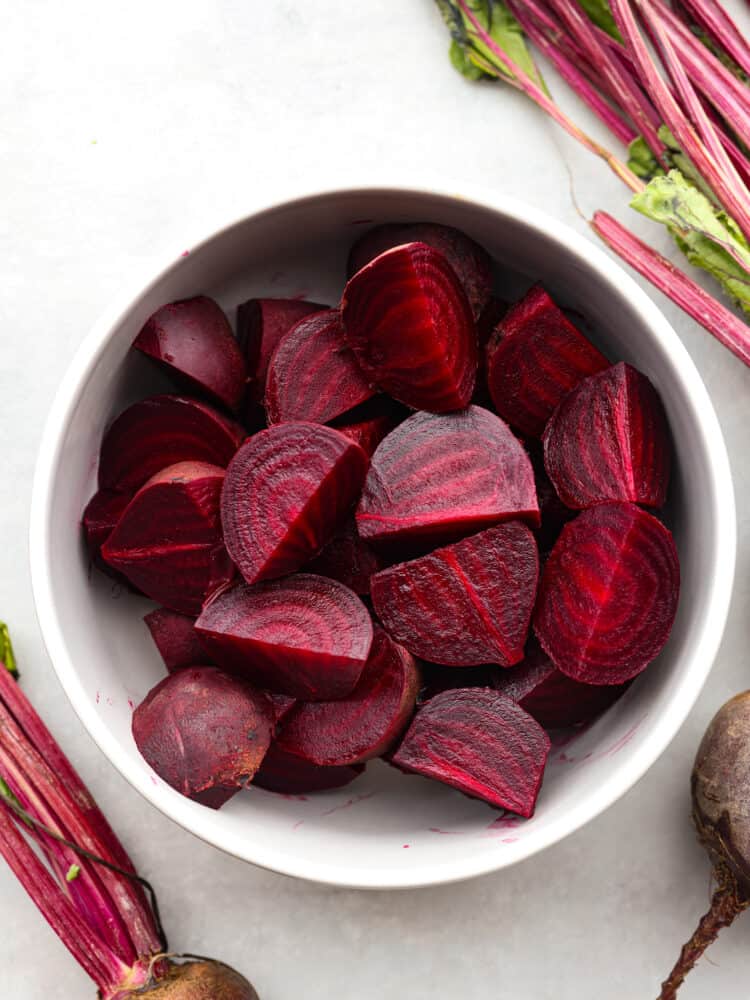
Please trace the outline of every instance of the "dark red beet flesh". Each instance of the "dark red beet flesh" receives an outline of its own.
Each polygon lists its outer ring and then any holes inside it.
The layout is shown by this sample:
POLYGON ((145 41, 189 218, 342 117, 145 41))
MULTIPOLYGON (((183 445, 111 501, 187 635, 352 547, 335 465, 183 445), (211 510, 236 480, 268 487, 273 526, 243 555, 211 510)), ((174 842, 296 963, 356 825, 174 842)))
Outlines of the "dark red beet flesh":
POLYGON ((234 570, 222 541, 219 513, 219 502, 225 470, 209 464, 184 462, 171 466, 150 479, 135 495, 102 549, 102 556, 109 565, 123 574, 143 593, 169 608, 189 615, 198 613, 205 599, 231 580, 234 570))
POLYGON ((301 795, 335 789, 348 785, 364 772, 365 766, 360 764, 326 767, 318 766, 282 750, 277 743, 273 743, 267 753, 260 768, 253 779, 254 784, 266 790, 287 795, 301 795))
POLYGON ((410 411, 387 396, 379 395, 332 422, 332 426, 359 445, 371 457, 383 439, 408 416, 410 411))
POLYGON ((470 401, 474 390, 478 358, 476 330, 466 296, 454 272, 442 254, 423 243, 411 243, 385 252, 361 269, 348 282, 342 300, 342 316, 347 339, 367 380, 406 405, 434 412, 444 412, 463 409, 470 401))
POLYGON ((285 720, 277 743, 281 749, 320 766, 334 766, 358 763, 377 757, 388 751, 402 734, 414 710, 420 683, 420 674, 414 657, 391 639, 382 629, 376 628, 369 658, 356 688, 347 698, 337 701, 298 704, 285 720))
POLYGON ((539 642, 559 669, 575 680, 591 684, 619 684, 637 675, 658 655, 670 634, 677 607, 679 592, 679 566, 677 552, 670 532, 654 517, 633 504, 613 503, 590 508, 564 527, 543 569, 533 627, 539 642))
POLYGON ((465 292, 475 318, 479 317, 489 300, 493 282, 491 257, 483 248, 464 233, 452 227, 431 223, 394 223, 377 226, 363 235, 350 249, 346 275, 350 277, 383 252, 391 248, 409 243, 419 242, 429 245, 443 254, 456 274, 465 292))
POLYGON ((645 376, 625 363, 618 363, 605 371, 584 380, 562 403, 551 418, 544 433, 544 459, 548 475, 564 504, 573 508, 585 508, 607 501, 630 501, 652 507, 661 507, 666 499, 670 468, 670 443, 666 417, 658 394, 645 376))
POLYGON ((426 413, 415 413, 385 438, 373 456, 356 516, 358 529, 363 539, 384 544, 426 542, 434 544, 452 540, 505 520, 520 518, 535 526, 539 525, 539 513, 531 463, 523 448, 501 419, 481 407, 471 406, 464 413, 438 416, 426 413))
POLYGON ((102 443, 98 472, 100 488, 124 491, 132 494, 161 469, 182 461, 198 461, 226 467, 246 436, 244 428, 205 402, 177 395, 159 395, 135 403, 116 418, 105 434, 102 443))
POLYGON ((567 394, 585 377, 608 367, 609 362, 567 318, 541 286, 534 286, 522 300, 511 307, 500 323, 487 348, 487 382, 497 413, 524 434, 533 437, 541 434, 550 415, 567 394))
POLYGON ((353 592, 338 582, 310 574, 300 574, 251 586, 241 585, 223 593, 205 607, 196 624, 198 636, 211 657, 223 667, 246 676, 262 687, 305 700, 326 700, 346 697, 356 687, 369 655, 373 634, 372 624, 367 609, 353 592))
POLYGON ((133 346, 168 369, 179 379, 209 395, 213 399, 233 410, 237 409, 242 401, 247 381, 247 373, 244 358, 226 317, 216 302, 204 295, 164 305, 148 319, 135 340, 133 346))
POLYGON ((162 658, 169 673, 191 666, 207 663, 207 654, 199 641, 194 628, 195 622, 194 618, 166 608, 159 608, 145 615, 143 619, 162 658))
POLYGON ((99 489, 91 499, 84 511, 82 519, 82 525, 89 553, 93 562, 101 565, 101 549, 111 534, 132 497, 128 494, 99 489))
POLYGON ((304 420, 326 424, 372 397, 375 393, 361 372, 353 352, 345 343, 339 310, 327 310, 302 318, 279 342, 268 364, 266 384, 265 406, 269 424, 304 420))
POLYGON ((360 492, 368 464, 368 457, 361 448, 336 430, 318 424, 298 422, 276 425, 253 436, 240 448, 228 468, 221 500, 221 516, 227 550, 248 584, 284 575, 301 567, 323 547, 346 516, 360 492))
POLYGON ((370 577, 382 568, 383 563, 379 556, 359 535, 353 515, 344 524, 307 568, 312 573, 338 580, 359 595, 370 594, 370 577))
POLYGON ((537 587, 539 566, 537 548, 531 531, 521 522, 510 522, 489 529, 415 560, 390 567, 371 577, 371 593, 375 611, 391 636, 415 655, 437 664, 463 666, 498 663, 508 667, 522 659, 537 587))
POLYGON ((438 780, 497 807, 529 817, 533 814, 551 742, 539 724, 513 701, 498 692, 481 688, 442 692, 420 707, 400 746, 392 758, 392 763, 401 769, 438 780))
POLYGON ((134 739, 145 760, 167 783, 187 797, 218 809, 254 776, 271 742, 273 715, 267 699, 243 680, 229 676, 212 667, 190 667, 171 675, 158 684, 135 710, 132 725, 134 739))

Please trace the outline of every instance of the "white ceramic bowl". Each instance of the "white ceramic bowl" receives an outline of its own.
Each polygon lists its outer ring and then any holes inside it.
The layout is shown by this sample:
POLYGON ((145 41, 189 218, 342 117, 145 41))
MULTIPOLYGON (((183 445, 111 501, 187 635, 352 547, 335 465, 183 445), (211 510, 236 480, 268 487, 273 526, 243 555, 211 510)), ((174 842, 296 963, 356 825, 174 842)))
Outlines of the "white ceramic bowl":
POLYGON ((601 812, 634 784, 665 749, 692 707, 717 652, 729 605, 736 546, 733 492, 725 445, 709 397, 684 347, 655 305, 625 272, 595 245, 543 213, 492 192, 407 187, 356 188, 318 193, 264 208, 212 234, 135 291, 121 298, 86 338, 61 385, 44 433, 33 491, 31 545, 33 584, 40 623, 54 667, 81 720, 107 757, 150 802, 197 836, 245 860, 294 876, 338 885, 387 888, 443 883, 502 868, 551 845, 601 812), (149 602, 114 592, 110 580, 88 571, 78 525, 84 505, 94 490, 98 449, 103 429, 125 404, 154 390, 153 372, 128 349, 145 318, 163 303, 202 292, 214 296, 229 310, 249 295, 304 295, 320 301, 336 302, 343 286, 346 252, 353 239, 371 222, 419 219, 447 223, 465 229, 507 269, 506 292, 514 296, 538 278, 564 303, 586 315, 608 357, 630 361, 649 376, 661 393, 673 432, 676 457, 670 516, 680 555, 683 582, 677 624, 662 655, 607 714, 572 743, 553 751, 534 818, 520 822, 434 782, 402 775, 378 761, 349 788, 310 797, 283 797, 256 789, 240 795, 218 813, 192 803, 158 780, 139 755, 130 735, 131 709, 164 673, 141 618, 149 602))

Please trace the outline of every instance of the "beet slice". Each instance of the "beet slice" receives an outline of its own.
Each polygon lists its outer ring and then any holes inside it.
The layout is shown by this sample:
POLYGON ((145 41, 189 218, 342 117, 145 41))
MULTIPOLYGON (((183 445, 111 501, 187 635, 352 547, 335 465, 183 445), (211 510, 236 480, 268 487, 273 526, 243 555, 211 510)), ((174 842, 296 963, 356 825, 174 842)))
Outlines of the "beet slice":
POLYGON ((422 243, 412 243, 384 252, 355 274, 347 283, 341 303, 342 317, 347 339, 367 380, 400 401, 417 409, 441 412, 464 409, 471 399, 475 384, 478 354, 476 330, 465 293, 448 262, 441 253, 422 243))
POLYGON ((494 806, 529 817, 533 814, 550 746, 550 739, 539 724, 510 699, 499 693, 485 688, 447 691, 437 695, 420 707, 400 746, 391 759, 393 764, 401 769, 435 779, 451 786, 472 797, 479 798, 494 806))
POLYGON ((242 427, 207 403, 184 396, 164 394, 142 400, 129 407, 110 425, 102 441, 98 474, 100 488, 125 491, 132 494, 161 469, 183 461, 207 462, 225 468, 247 435, 242 427))
POLYGON ((533 628, 542 647, 561 671, 576 680, 601 685, 621 683, 639 674, 661 651, 672 628, 679 598, 679 562, 672 535, 659 520, 632 503, 612 503, 590 508, 564 527, 546 563, 542 576, 533 628))
POLYGON ((159 308, 146 322, 134 341, 133 346, 166 368, 181 381, 199 389, 230 409, 236 410, 242 401, 247 381, 245 360, 225 315, 217 303, 205 295, 174 302, 159 308))
POLYGON ((548 423, 543 437, 545 466, 559 496, 568 507, 584 509, 598 503, 610 501, 630 501, 652 507, 661 507, 666 499, 671 463, 669 432, 666 417, 658 394, 646 376, 624 363, 620 363, 583 381, 560 405, 548 423))
POLYGON ((405 649, 397 644, 380 628, 376 627, 369 659, 353 693, 343 700, 300 704, 286 718, 277 744, 281 749, 320 766, 333 766, 358 763, 377 757, 390 750, 405 729, 413 713, 420 684, 420 674, 414 657, 405 649))
POLYGON ((251 583, 284 575, 301 567, 325 545, 350 510, 361 490, 368 464, 368 457, 361 448, 336 430, 313 423, 298 422, 277 425, 254 435, 240 449, 228 467, 221 500, 221 517, 227 549, 246 581, 251 583))
POLYGON ((264 398, 268 364, 272 354, 282 337, 305 316, 328 309, 325 305, 298 299, 270 298, 252 298, 241 304, 237 310, 237 340, 244 355, 250 382, 248 389, 252 400, 259 403, 264 398))
POLYGON ((608 367, 610 363, 570 321, 542 287, 537 285, 509 310, 499 325, 488 346, 486 360, 488 387, 497 412, 512 425, 528 436, 539 436, 554 409, 582 379, 608 367))
POLYGON ((252 586, 240 585, 222 593, 206 606, 195 625, 199 638, 211 657, 223 667, 246 676, 261 687, 309 701, 330 700, 347 697, 357 685, 369 655, 373 634, 369 613, 356 594, 338 582, 311 574, 298 574, 281 580, 269 581, 252 586))
POLYGON ((371 595, 376 613, 391 636, 417 656, 438 664, 453 666, 469 666, 493 663, 509 666, 521 660, 536 595, 539 567, 537 548, 532 532, 521 522, 509 522, 489 529, 415 560, 390 567, 372 576, 371 595))
POLYGON ((169 673, 188 667, 207 663, 207 655, 196 634, 194 618, 166 608, 158 608, 144 616, 144 621, 169 673))
POLYGON ((133 737, 143 757, 158 775, 183 795, 217 810, 253 778, 271 743, 273 716, 266 698, 244 681, 227 675, 212 667, 201 666, 182 670, 162 680, 135 710, 132 722, 133 737))
POLYGON ((492 259, 482 247, 461 231, 452 227, 429 222, 413 223, 393 223, 380 225, 366 232, 350 249, 347 267, 347 276, 351 277, 384 251, 404 244, 418 242, 427 244, 443 254, 456 274, 465 292, 475 318, 479 317, 490 298, 493 280, 492 259))
POLYGON ((370 577, 382 568, 383 563, 381 558, 359 535, 354 517, 350 517, 306 569, 310 572, 340 581, 356 593, 362 595, 370 593, 370 577))
POLYGON ((232 579, 234 569, 223 545, 219 515, 219 502, 225 470, 209 464, 184 462, 171 466, 151 478, 135 495, 102 549, 102 556, 110 566, 122 573, 147 596, 171 609, 190 615, 200 612, 203 601, 232 579))
POLYGON ((359 764, 331 767, 320 767, 282 750, 277 743, 273 742, 253 780, 253 784, 266 790, 287 795, 301 795, 330 790, 346 786, 362 774, 365 769, 365 764, 359 764))
POLYGON ((272 355, 267 368, 265 406, 269 424, 303 420, 322 423, 327 423, 372 397, 375 391, 369 384, 360 369, 353 352, 345 343, 339 309, 315 313, 302 319, 283 336, 272 355))
POLYGON ((383 439, 410 414, 409 410, 387 396, 381 394, 331 422, 333 427, 359 445, 371 457, 383 439))
POLYGON ((539 524, 539 512, 531 463, 524 449, 501 419, 478 406, 471 406, 464 413, 438 416, 426 413, 415 413, 385 438, 373 456, 356 516, 359 533, 367 540, 384 544, 424 541, 436 544, 452 540, 505 520, 521 517, 535 527, 539 524))

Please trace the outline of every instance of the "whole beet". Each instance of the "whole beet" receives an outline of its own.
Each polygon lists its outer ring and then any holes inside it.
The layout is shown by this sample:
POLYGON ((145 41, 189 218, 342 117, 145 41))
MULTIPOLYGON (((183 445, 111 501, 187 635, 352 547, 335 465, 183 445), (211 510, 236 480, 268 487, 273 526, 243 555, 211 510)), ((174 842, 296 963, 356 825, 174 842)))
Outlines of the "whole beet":
POLYGON ((260 1000, 255 990, 247 980, 234 970, 220 962, 204 959, 178 964, 170 963, 166 977, 150 986, 136 990, 135 992, 122 994, 122 1000, 132 997, 146 997, 150 1000, 260 1000))
POLYGON ((750 690, 731 698, 717 713, 709 725, 698 750, 692 773, 692 814, 699 840, 710 856, 717 885, 708 912, 702 917, 694 934, 684 947, 668 979, 663 982, 659 1000, 673 1000, 685 977, 723 927, 728 926, 750 903, 750 690))

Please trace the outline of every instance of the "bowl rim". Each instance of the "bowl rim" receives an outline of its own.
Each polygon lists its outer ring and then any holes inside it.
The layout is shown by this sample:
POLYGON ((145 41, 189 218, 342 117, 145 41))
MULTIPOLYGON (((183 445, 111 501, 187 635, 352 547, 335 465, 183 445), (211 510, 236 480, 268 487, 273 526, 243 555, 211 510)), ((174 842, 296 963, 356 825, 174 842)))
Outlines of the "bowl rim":
POLYGON ((519 219, 563 247, 626 297, 667 357, 691 404, 708 459, 713 493, 726 514, 716 523, 713 584, 708 594, 704 629, 690 654, 669 705, 646 738, 602 784, 546 828, 543 836, 521 840, 498 853, 485 852, 409 868, 377 868, 299 859, 229 830, 218 831, 206 821, 205 810, 166 787, 154 785, 133 763, 87 697, 69 653, 53 599, 50 574, 50 515, 53 499, 52 488, 70 415, 113 330, 141 297, 179 263, 173 252, 161 267, 142 268, 99 317, 78 348, 61 381, 44 426, 32 486, 29 546, 33 595, 43 640, 58 678, 79 719, 104 755, 144 798, 184 829, 228 854, 275 872, 334 886, 379 889, 409 888, 450 883, 495 871, 525 859, 568 836, 607 809, 639 781, 672 741, 697 699, 718 651, 730 607, 736 558, 736 511, 730 464, 723 435, 711 399, 685 346, 658 307, 621 265, 590 240, 556 218, 520 200, 479 185, 441 180, 419 184, 380 178, 371 182, 301 189, 264 200, 186 245, 197 250, 256 216, 334 196, 409 194, 462 201, 519 219))

